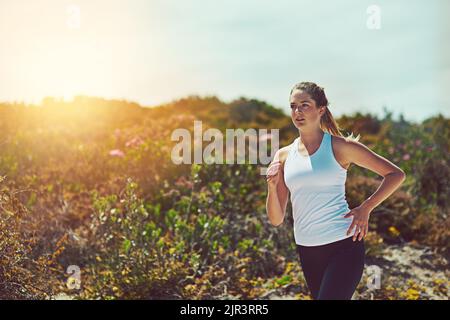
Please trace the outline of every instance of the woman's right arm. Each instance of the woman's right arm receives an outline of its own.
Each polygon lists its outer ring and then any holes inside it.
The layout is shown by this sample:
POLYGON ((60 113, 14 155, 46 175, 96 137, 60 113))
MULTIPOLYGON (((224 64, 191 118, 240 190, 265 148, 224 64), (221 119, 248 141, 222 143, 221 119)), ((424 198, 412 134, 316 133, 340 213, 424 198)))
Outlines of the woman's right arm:
POLYGON ((283 167, 286 156, 285 150, 281 149, 276 152, 272 163, 269 165, 267 179, 268 187, 268 192, 266 204, 266 209, 269 221, 272 225, 277 226, 281 225, 284 220, 287 204, 289 191, 284 181, 283 167))

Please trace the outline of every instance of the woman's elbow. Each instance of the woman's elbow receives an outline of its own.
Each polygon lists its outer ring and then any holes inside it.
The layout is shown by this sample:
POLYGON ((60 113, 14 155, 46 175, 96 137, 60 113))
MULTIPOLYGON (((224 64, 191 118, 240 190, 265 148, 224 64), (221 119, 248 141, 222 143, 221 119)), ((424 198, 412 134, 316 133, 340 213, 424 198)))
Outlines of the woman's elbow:
POLYGON ((400 169, 399 173, 398 173, 401 179, 401 183, 402 182, 406 179, 406 173, 402 170, 400 169))
POLYGON ((284 220, 284 216, 282 219, 274 220, 269 218, 269 221, 272 226, 276 227, 280 226, 283 222, 284 220))
POLYGON ((280 226, 283 222, 283 220, 282 220, 278 223, 271 222, 272 226, 276 227, 280 226))
POLYGON ((398 178, 402 181, 404 181, 406 177, 406 175, 404 171, 400 168, 396 168, 396 170, 394 170, 383 176, 383 177, 392 176, 398 178))

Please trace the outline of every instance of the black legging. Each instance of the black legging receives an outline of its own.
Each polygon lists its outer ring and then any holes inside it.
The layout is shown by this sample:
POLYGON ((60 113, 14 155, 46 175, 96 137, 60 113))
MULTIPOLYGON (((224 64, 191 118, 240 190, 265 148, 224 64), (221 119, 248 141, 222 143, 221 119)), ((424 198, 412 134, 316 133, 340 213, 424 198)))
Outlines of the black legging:
POLYGON ((353 241, 351 237, 324 245, 314 246, 307 246, 297 245, 297 250, 307 285, 314 300, 350 300, 357 286, 361 279, 364 267, 365 252, 364 239, 353 241))

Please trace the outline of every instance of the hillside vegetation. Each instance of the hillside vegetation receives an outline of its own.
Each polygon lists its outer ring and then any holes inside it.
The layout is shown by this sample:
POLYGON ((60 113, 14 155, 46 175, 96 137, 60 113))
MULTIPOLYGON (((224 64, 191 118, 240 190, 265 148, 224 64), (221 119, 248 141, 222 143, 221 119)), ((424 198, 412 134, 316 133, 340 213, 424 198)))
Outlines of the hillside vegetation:
MULTIPOLYGON (((194 120, 201 120, 204 128, 280 129, 280 147, 289 144, 298 134, 288 115, 262 101, 241 98, 226 104, 215 97, 190 96, 164 105, 149 108, 125 101, 113 101, 89 97, 76 97, 71 103, 48 98, 39 106, 0 103, 0 299, 51 299, 60 294, 83 299, 211 299, 257 299, 274 295, 308 299, 308 293, 297 259, 292 231, 291 207, 283 225, 277 228, 269 224, 265 209, 267 190, 265 177, 260 174, 260 166, 253 164, 174 164, 171 160, 171 133, 178 127, 193 131, 194 120), (69 275, 66 271, 71 264, 80 268, 80 289, 73 288, 69 275)), ((382 119, 370 114, 347 115, 337 119, 344 132, 363 136, 360 141, 405 170, 407 179, 399 190, 374 210, 370 222, 370 232, 366 239, 367 263, 376 264, 384 270, 381 289, 368 291, 363 280, 356 294, 365 299, 421 299, 448 298, 449 198, 449 180, 450 120, 441 116, 430 118, 419 124, 394 119, 388 111, 382 119), (400 273, 392 264, 393 258, 416 254, 418 250, 427 257, 397 261, 405 269, 400 273), (390 261, 389 253, 395 252, 390 261)), ((351 166, 347 181, 347 198, 351 208, 358 205, 375 191, 382 178, 362 168, 351 166)))

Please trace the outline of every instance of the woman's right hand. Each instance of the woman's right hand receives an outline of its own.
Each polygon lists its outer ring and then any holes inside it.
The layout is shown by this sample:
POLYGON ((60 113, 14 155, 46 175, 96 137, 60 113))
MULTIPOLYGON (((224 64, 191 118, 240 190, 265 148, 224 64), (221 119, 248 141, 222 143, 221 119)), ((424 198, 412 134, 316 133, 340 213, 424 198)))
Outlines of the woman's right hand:
POLYGON ((278 183, 280 180, 280 176, 283 171, 282 168, 281 161, 273 161, 269 166, 267 170, 266 177, 267 182, 270 188, 271 187, 276 187, 278 183))

